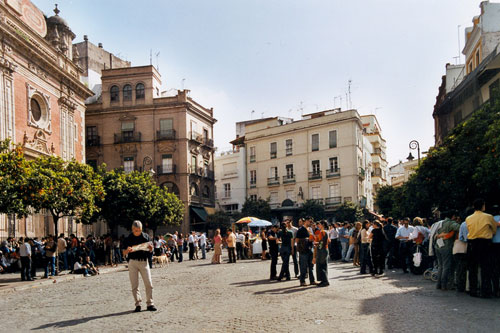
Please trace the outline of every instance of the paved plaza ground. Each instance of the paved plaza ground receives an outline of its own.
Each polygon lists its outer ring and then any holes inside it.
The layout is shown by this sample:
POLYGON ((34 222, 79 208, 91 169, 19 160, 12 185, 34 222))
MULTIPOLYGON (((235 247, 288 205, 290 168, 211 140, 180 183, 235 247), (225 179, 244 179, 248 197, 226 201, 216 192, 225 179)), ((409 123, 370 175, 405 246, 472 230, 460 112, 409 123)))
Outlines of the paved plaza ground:
POLYGON ((113 332, 131 331, 162 332, 387 332, 494 332, 500 327, 500 299, 477 299, 451 291, 445 292, 435 290, 432 282, 423 280, 422 276, 404 275, 399 271, 389 272, 385 277, 375 278, 357 275, 358 270, 350 264, 331 263, 329 267, 330 288, 300 287, 297 279, 286 282, 269 281, 269 261, 253 260, 241 261, 235 264, 211 265, 208 259, 190 262, 174 263, 167 267, 153 269, 154 299, 159 311, 135 313, 127 272, 123 268, 94 277, 71 279, 60 277, 57 283, 33 284, 28 288, 15 290, 4 286, 0 291, 0 305, 1 313, 0 332, 47 331, 58 330, 62 331, 113 332))

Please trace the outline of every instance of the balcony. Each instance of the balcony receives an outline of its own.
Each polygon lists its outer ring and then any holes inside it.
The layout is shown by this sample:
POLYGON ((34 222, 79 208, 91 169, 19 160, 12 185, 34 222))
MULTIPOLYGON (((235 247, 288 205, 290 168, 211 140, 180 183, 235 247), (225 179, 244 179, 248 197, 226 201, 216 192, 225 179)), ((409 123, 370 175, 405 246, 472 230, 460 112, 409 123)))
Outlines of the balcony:
POLYGON ((189 139, 196 142, 201 143, 203 143, 203 136, 199 133, 192 131, 189 134, 189 139))
POLYGON ((375 168, 373 172, 372 173, 372 177, 380 177, 382 176, 382 172, 381 168, 375 168))
POLYGON ((89 136, 91 137, 87 137, 86 144, 87 147, 93 147, 100 146, 101 144, 100 140, 100 136, 89 136))
POLYGON ((191 195, 191 202, 194 203, 202 203, 202 198, 199 196, 195 195, 191 195))
POLYGON ((192 166, 189 168, 189 172, 191 175, 200 176, 200 178, 203 174, 203 169, 201 168, 199 168, 192 166))
POLYGON ((283 176, 283 184, 288 184, 297 182, 296 181, 294 173, 293 175, 287 175, 283 176))
POLYGON ((333 197, 325 198, 325 205, 328 209, 329 208, 341 205, 342 201, 342 197, 338 196, 340 197, 333 197))
POLYGON ((256 182, 252 182, 254 183, 250 182, 250 186, 248 187, 252 188, 256 188, 256 182))
POLYGON ((161 130, 157 131, 157 140, 175 140, 176 136, 176 131, 173 129, 169 129, 171 130, 161 130))
POLYGON ((116 144, 134 142, 140 142, 141 140, 141 134, 142 133, 138 132, 126 131, 128 132, 115 133, 114 136, 114 143, 116 144))
POLYGON ((211 206, 215 205, 215 201, 212 199, 208 197, 203 197, 202 200, 202 202, 204 205, 211 206))
POLYGON ((209 179, 214 180, 215 178, 214 171, 212 170, 204 170, 203 173, 203 177, 209 179))
POLYGON ((278 176, 274 177, 268 178, 267 184, 269 185, 267 186, 273 186, 280 185, 280 181, 278 176))
POLYGON ((270 152, 270 158, 273 159, 277 158, 277 152, 270 152))
POLYGON ((364 180, 366 175, 364 174, 366 174, 365 169, 360 167, 359 170, 359 178, 363 180, 364 180))
POLYGON ((221 199, 230 199, 231 197, 231 192, 230 190, 228 191, 224 191, 224 192, 221 199))
POLYGON ((323 205, 324 202, 322 198, 318 198, 316 199, 310 199, 311 201, 321 205, 323 205))
POLYGON ((286 148, 286 156, 291 156, 293 153, 293 149, 291 148, 286 148))
POLYGON ((212 148, 214 147, 214 141, 211 139, 207 138, 203 138, 203 145, 207 147, 212 148))
POLYGON ((335 168, 337 169, 330 169, 326 170, 326 178, 336 178, 340 177, 340 168, 335 168))
POLYGON ((309 176, 308 179, 311 180, 320 180, 322 179, 322 175, 321 170, 316 170, 312 172, 309 172, 309 176))
POLYGON ((176 165, 172 165, 168 166, 158 165, 157 168, 157 174, 160 175, 172 174, 176 174, 176 165))
POLYGON ((275 209, 280 207, 280 203, 269 203, 269 205, 271 209, 275 209))
POLYGON ((252 162, 256 162, 256 156, 254 155, 250 155, 250 160, 251 164, 252 162))

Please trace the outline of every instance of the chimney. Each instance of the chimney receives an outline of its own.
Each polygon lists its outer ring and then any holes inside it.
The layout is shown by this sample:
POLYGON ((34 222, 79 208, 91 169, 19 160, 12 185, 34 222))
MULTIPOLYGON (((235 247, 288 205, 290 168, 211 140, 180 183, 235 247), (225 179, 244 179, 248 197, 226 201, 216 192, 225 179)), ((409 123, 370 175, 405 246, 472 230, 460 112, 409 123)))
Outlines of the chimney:
POLYGON ((86 35, 83 36, 84 41, 88 41, 88 36, 86 35))
POLYGON ((103 47, 102 43, 98 43, 98 47, 102 49, 103 47))

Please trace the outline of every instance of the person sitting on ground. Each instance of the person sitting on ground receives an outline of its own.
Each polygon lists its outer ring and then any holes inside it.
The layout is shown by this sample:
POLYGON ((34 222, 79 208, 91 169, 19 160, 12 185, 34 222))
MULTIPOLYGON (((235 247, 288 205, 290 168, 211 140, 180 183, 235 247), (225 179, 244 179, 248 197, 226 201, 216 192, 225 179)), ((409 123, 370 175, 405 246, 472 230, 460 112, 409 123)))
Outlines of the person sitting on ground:
POLYGON ((82 257, 78 257, 74 264, 73 271, 74 274, 82 274, 86 277, 89 277, 90 275, 88 272, 87 268, 85 268, 82 264, 82 257))
POLYGON ((99 270, 98 269, 91 260, 90 256, 87 256, 85 259, 84 265, 83 265, 87 270, 89 274, 94 276, 99 274, 99 270))

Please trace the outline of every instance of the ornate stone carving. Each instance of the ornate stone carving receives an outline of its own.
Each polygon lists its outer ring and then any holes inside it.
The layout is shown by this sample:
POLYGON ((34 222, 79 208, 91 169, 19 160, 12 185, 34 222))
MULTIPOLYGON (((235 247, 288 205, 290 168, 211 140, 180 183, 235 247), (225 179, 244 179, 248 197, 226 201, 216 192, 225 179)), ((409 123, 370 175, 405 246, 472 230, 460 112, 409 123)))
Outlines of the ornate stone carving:
POLYGON ((45 94, 34 87, 26 83, 27 89, 27 94, 28 96, 27 101, 28 121, 28 125, 43 130, 49 134, 51 134, 51 115, 50 96, 45 94), (40 119, 37 121, 34 117, 31 108, 31 100, 32 98, 36 99, 41 109, 42 114, 40 119))
POLYGON ((36 65, 32 63, 29 63, 28 66, 31 71, 35 74, 39 76, 41 78, 45 80, 49 77, 48 76, 47 72, 43 70, 43 69, 36 65))
POLYGON ((0 67, 6 74, 11 75, 13 75, 11 74, 16 71, 17 65, 12 62, 4 57, 0 57, 0 67))
POLYGON ((137 119, 136 117, 128 114, 126 114, 124 115, 119 117, 119 120, 122 121, 132 121, 137 119))
POLYGON ((124 144, 126 145, 121 145, 119 149, 119 153, 122 155, 127 154, 133 154, 133 155, 137 154, 138 150, 136 145, 134 144, 124 144))
POLYGON ((58 101, 60 105, 64 105, 69 109, 67 110, 74 111, 77 107, 77 103, 76 103, 72 101, 68 98, 64 96, 61 96, 58 101))
POLYGON ((173 142, 157 142, 157 151, 161 153, 165 153, 172 152, 176 151, 176 144, 173 142))
POLYGON ((43 154, 50 155, 54 154, 55 150, 53 143, 50 148, 49 148, 46 135, 45 134, 42 130, 37 130, 35 133, 34 138, 30 140, 27 135, 25 131, 23 141, 23 147, 30 149, 43 154))

